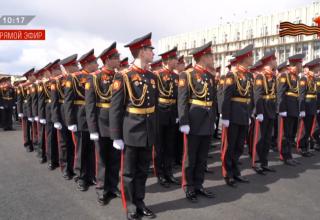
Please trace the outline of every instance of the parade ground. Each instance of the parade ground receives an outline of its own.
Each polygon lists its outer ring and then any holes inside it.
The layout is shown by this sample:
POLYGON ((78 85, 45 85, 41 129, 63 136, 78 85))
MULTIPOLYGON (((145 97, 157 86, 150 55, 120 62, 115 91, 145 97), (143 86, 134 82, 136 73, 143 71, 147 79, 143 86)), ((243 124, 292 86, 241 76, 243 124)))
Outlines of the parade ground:
MULTIPOLYGON (((256 175, 250 168, 250 164, 246 152, 241 160, 242 164, 243 174, 250 180, 250 184, 241 184, 236 188, 231 188, 225 185, 221 175, 221 167, 219 151, 219 147, 213 148, 209 160, 209 169, 215 172, 206 174, 205 185, 217 195, 215 199, 199 198, 198 204, 193 204, 187 201, 183 192, 180 187, 171 186, 168 190, 161 187, 156 183, 156 179, 151 173, 147 183, 147 192, 145 202, 156 214, 158 219, 201 220, 224 219, 228 220, 235 219, 278 219, 299 219, 318 220, 320 216, 320 192, 320 153, 310 158, 296 157, 302 164, 296 167, 288 167, 279 162, 277 153, 271 152, 271 166, 276 169, 276 173, 269 173, 265 176, 256 175)), ((87 192, 80 192, 76 190, 76 185, 73 180, 67 181, 63 179, 59 170, 49 171, 45 164, 40 164, 34 152, 28 154, 22 145, 22 135, 20 129, 16 127, 16 131, 0 132, 0 220, 13 219, 26 220, 41 219, 55 219, 116 220, 125 219, 121 199, 114 199, 106 206, 98 206, 96 199, 95 188, 91 187, 87 192)), ((176 177, 181 177, 180 167, 175 169, 176 177)))

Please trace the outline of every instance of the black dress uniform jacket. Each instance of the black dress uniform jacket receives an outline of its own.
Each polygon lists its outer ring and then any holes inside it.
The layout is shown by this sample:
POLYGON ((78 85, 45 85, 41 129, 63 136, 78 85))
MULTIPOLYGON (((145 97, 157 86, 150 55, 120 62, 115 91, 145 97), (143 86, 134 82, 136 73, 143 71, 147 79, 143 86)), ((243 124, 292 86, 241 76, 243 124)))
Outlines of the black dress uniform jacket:
POLYGON ((180 126, 185 125, 190 125, 190 134, 195 135, 212 135, 214 131, 214 127, 216 114, 216 109, 217 101, 215 81, 213 76, 207 71, 197 66, 189 69, 185 72, 182 72, 179 77, 178 95, 178 102, 179 120, 180 126))

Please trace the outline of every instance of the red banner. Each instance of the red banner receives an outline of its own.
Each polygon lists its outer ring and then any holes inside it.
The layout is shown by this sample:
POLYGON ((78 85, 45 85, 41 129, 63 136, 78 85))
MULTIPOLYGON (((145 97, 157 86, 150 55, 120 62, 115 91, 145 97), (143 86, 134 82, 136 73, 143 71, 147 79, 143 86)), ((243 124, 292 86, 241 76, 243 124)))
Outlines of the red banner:
POLYGON ((45 40, 45 30, 0 30, 0 40, 45 40))

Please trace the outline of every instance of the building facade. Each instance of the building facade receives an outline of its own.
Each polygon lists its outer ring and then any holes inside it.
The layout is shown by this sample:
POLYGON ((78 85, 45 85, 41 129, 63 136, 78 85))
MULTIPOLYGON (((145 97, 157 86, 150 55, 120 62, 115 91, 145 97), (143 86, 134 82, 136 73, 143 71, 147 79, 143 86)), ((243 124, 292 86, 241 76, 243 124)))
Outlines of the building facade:
POLYGON ((210 28, 200 31, 181 34, 160 39, 158 43, 159 51, 165 51, 177 45, 179 54, 185 56, 188 63, 192 62, 192 57, 188 54, 193 48, 198 47, 207 42, 212 41, 212 49, 214 53, 215 66, 221 66, 223 72, 225 72, 225 67, 232 55, 235 51, 244 47, 249 44, 254 44, 255 48, 254 53, 255 60, 261 59, 265 51, 271 50, 275 50, 278 59, 278 63, 285 61, 288 57, 296 53, 304 53, 306 56, 305 62, 320 56, 320 40, 316 35, 312 36, 299 36, 293 37, 289 36, 283 37, 279 37, 279 26, 280 22, 288 21, 294 23, 301 23, 309 25, 318 25, 312 21, 316 17, 320 16, 320 1, 316 1, 309 5, 284 12, 273 14, 266 16, 259 16, 253 19, 241 21, 242 22, 224 24, 216 27, 210 28))

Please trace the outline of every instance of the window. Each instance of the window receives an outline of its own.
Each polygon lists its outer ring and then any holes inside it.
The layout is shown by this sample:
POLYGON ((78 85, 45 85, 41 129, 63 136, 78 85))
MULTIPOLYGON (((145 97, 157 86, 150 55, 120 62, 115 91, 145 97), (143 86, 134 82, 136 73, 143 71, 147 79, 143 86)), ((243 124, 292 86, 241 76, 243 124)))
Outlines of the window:
POLYGON ((196 40, 194 40, 193 45, 194 49, 196 46, 196 40))
POLYGON ((203 44, 207 43, 206 42, 206 39, 204 37, 203 39, 203 44))
POLYGON ((184 48, 186 51, 187 47, 187 42, 184 42, 184 48))
POLYGON ((214 36, 213 39, 213 44, 216 44, 216 36, 214 36))
POLYGON ((225 37, 224 41, 226 42, 224 43, 228 42, 228 35, 226 33, 225 36, 223 37, 225 37))

